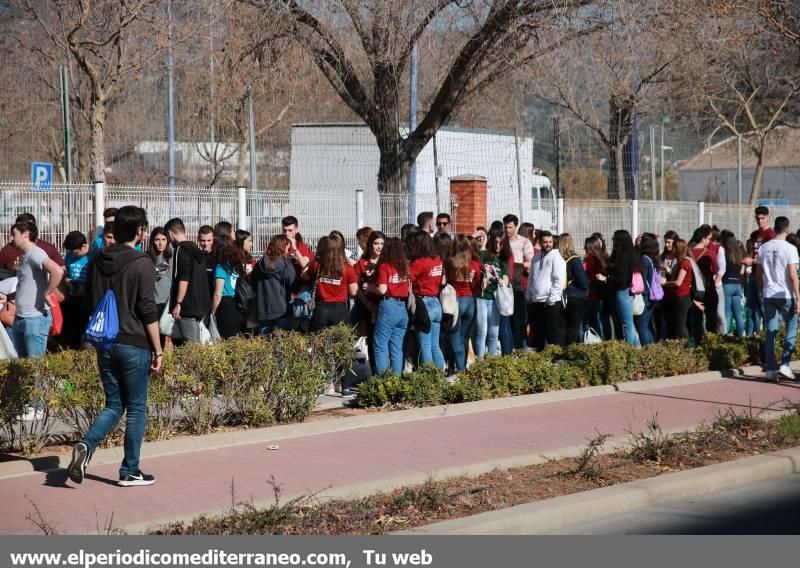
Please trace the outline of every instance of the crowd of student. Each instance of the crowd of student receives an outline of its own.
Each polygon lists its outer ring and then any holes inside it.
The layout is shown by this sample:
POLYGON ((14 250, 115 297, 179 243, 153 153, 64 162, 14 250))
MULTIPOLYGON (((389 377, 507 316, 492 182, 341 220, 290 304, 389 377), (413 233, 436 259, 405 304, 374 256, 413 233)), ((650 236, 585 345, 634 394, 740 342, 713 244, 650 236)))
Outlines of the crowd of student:
POLYGON ((138 451, 145 428, 147 375, 159 369, 164 347, 244 334, 269 334, 278 329, 313 331, 344 322, 356 326, 373 372, 397 372, 428 362, 450 373, 466 369, 470 358, 528 349, 620 338, 634 346, 683 337, 697 343, 705 332, 755 334, 766 328, 765 368, 768 379, 795 378, 788 365, 794 346, 800 302, 798 274, 800 234, 791 234, 788 219, 779 216, 771 227, 766 206, 755 210, 758 227, 743 244, 729 231, 701 225, 687 240, 670 230, 660 239, 649 232, 633 238, 626 230, 615 230, 609 246, 599 232, 586 239, 581 253, 570 234, 553 235, 509 215, 469 234, 453 234, 448 214, 423 213, 394 236, 366 227, 357 230, 358 254, 346 248, 344 236, 337 230, 318 240, 313 251, 302 239, 296 217, 286 217, 261 259, 254 258, 252 235, 225 222, 202 227, 193 239, 179 218, 150 230, 145 210, 135 207, 105 210, 105 227, 89 242, 86 235, 73 231, 65 237, 63 258, 52 244, 39 239, 35 217, 21 214, 11 229, 11 242, 0 250, 0 296, 5 356, 35 357, 44 353, 54 334, 61 346, 79 348, 105 329, 104 317, 116 320, 113 342, 95 344, 107 405, 73 453, 69 477, 79 483, 93 450, 127 412, 125 456, 120 472, 120 485, 148 485, 154 479, 138 470, 138 451), (775 359, 774 340, 781 325, 787 332, 780 363, 775 359))
MULTIPOLYGON (((282 219, 282 234, 273 236, 262 258, 254 259, 252 235, 225 222, 202 226, 195 239, 190 238, 182 221, 176 218, 150 231, 146 253, 153 266, 155 306, 160 320, 160 345, 205 341, 209 336, 226 338, 241 334, 267 334, 278 328, 314 331, 346 321, 355 326, 366 340, 372 372, 401 372, 410 365, 431 363, 451 373, 466 369, 470 351, 477 357, 543 347, 618 338, 636 346, 679 337, 698 342, 706 331, 742 335, 759 334, 763 318, 773 321, 772 298, 794 299, 793 283, 770 272, 771 266, 759 262, 761 247, 774 239, 796 246, 799 235, 791 234, 784 217, 771 226, 767 207, 756 208, 757 229, 744 244, 732 232, 705 225, 696 229, 687 241, 672 230, 663 235, 663 246, 655 234, 643 233, 634 239, 625 229, 614 232, 609 246, 599 232, 586 239, 581 253, 570 234, 553 235, 511 215, 469 235, 452 233, 448 214, 421 213, 417 225, 404 225, 399 236, 389 236, 365 226, 356 233, 359 254, 346 249, 344 236, 336 230, 317 241, 314 251, 303 241, 295 216, 282 219)), ((34 216, 21 214, 11 231, 11 242, 0 250, 0 278, 16 277, 16 289, 0 288, 10 296, 3 309, 3 319, 18 356, 36 356, 46 351, 49 336, 58 331, 60 346, 79 348, 93 306, 88 289, 96 255, 115 243, 115 208, 104 211, 105 225, 90 244, 82 232, 70 232, 63 241, 64 258, 53 245, 38 238, 34 216), (61 324, 54 326, 52 306, 60 302, 61 324)), ((791 247, 780 248, 784 257, 791 247)))

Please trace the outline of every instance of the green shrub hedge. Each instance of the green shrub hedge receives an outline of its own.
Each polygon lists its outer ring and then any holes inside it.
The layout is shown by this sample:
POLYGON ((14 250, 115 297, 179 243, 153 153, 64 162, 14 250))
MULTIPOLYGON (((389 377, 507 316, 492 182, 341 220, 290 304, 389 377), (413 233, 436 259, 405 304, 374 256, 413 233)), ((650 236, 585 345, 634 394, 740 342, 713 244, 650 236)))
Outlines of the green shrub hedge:
MULTIPOLYGON (((337 326, 315 334, 280 332, 268 338, 237 338, 211 345, 188 345, 165 352, 162 371, 151 376, 148 391, 148 440, 164 439, 176 433, 203 434, 225 425, 263 426, 275 423, 302 421, 311 413, 321 389, 329 382, 334 382, 353 360, 353 332, 347 326, 337 326)), ((74 439, 83 434, 105 405, 94 350, 68 350, 33 359, 0 361, 0 429, 6 449, 34 451, 53 441, 54 422, 61 421, 71 432, 63 437, 74 439), (43 419, 32 422, 20 422, 20 415, 31 405, 43 408, 43 419)), ((107 446, 119 443, 123 430, 121 426, 106 441, 107 446)))
MULTIPOLYGON (((549 347, 540 353, 516 352, 509 356, 479 359, 457 377, 453 384, 449 384, 441 371, 433 367, 424 367, 420 370, 400 377, 388 375, 375 377, 359 387, 359 393, 353 402, 354 406, 371 407, 388 405, 401 406, 422 406, 462 402, 580 387, 613 384, 620 382, 695 373, 710 370, 725 370, 759 362, 762 343, 760 338, 736 338, 707 334, 697 348, 691 349, 687 341, 672 341, 635 348, 619 340, 591 345, 576 344, 564 349, 549 347)), ((775 345, 781 346, 780 338, 775 345)))

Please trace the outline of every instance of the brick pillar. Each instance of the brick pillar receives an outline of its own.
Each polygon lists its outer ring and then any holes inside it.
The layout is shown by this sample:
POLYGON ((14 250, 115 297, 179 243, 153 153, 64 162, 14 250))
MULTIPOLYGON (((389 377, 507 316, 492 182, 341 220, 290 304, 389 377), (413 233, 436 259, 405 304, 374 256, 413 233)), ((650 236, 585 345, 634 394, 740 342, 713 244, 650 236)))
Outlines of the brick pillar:
POLYGON ((487 188, 487 179, 481 176, 472 174, 466 174, 450 178, 450 192, 452 201, 458 204, 458 210, 454 211, 456 220, 455 232, 471 235, 477 226, 486 226, 488 221, 487 188))

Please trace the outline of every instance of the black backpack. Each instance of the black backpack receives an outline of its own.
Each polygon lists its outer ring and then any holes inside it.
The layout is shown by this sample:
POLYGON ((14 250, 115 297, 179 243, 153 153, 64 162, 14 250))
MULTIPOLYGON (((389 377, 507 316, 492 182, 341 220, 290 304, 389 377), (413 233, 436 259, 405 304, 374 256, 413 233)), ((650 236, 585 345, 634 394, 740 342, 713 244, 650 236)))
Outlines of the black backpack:
POLYGON ((243 314, 249 314, 254 312, 256 299, 255 291, 244 274, 241 274, 237 280, 235 288, 235 299, 237 309, 243 314))

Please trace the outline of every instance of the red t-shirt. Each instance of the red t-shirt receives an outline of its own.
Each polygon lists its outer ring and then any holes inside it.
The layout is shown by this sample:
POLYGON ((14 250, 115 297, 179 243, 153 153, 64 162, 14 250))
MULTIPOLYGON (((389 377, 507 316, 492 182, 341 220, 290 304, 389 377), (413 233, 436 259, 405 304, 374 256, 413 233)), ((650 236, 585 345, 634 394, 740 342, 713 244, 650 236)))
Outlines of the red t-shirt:
POLYGON ((680 286, 676 287, 670 287, 666 289, 670 296, 678 298, 688 296, 690 292, 693 276, 693 270, 690 261, 686 258, 684 258, 674 273, 676 278, 680 271, 681 270, 685 270, 686 274, 684 279, 680 286))
POLYGON ((433 296, 438 297, 440 292, 443 273, 443 265, 441 260, 438 256, 433 258, 419 258, 413 261, 410 266, 410 274, 412 282, 414 294, 425 296, 433 296))
POLYGON ((473 296, 476 289, 476 284, 480 284, 481 268, 481 264, 474 260, 470 260, 469 265, 469 269, 468 280, 464 281, 454 281, 450 283, 456 291, 457 297, 468 297, 473 296))
POLYGON ((318 277, 317 273, 319 264, 315 261, 309 269, 309 273, 313 279, 317 281, 316 296, 317 301, 323 303, 343 303, 347 301, 348 297, 348 285, 357 283, 355 271, 351 265, 345 263, 343 276, 324 276, 318 277))
POLYGON ((757 257, 758 251, 761 245, 775 238, 776 235, 774 229, 769 227, 763 230, 759 230, 758 236, 756 240, 753 244, 754 254, 754 258, 757 257))
POLYGON ((408 297, 408 277, 400 277, 398 270, 387 262, 380 264, 377 270, 377 285, 387 285, 386 297, 404 299, 408 297))
POLYGON ((370 261, 365 259, 359 259, 353 267, 357 277, 358 277, 361 282, 371 282, 374 280, 376 273, 376 265, 370 261))
MULTIPOLYGON (((23 254, 21 250, 15 247, 12 243, 4 245, 0 251, 0 268, 11 271, 15 270, 15 264, 18 258, 23 254)), ((38 239, 35 244, 45 252, 50 259, 60 266, 64 266, 64 262, 62 257, 54 246, 48 242, 38 239)))

